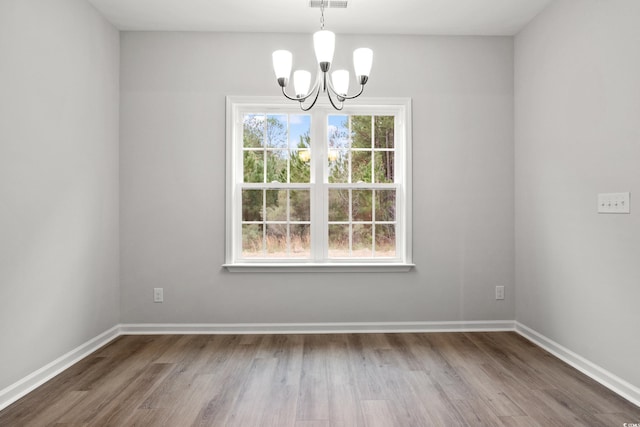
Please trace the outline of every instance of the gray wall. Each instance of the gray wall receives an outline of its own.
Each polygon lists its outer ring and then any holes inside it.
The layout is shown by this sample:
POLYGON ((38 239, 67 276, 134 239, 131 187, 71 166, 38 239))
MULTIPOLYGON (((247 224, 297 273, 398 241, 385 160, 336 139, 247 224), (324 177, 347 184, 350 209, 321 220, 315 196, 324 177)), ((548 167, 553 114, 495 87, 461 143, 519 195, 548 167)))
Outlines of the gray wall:
POLYGON ((515 38, 516 239, 517 320, 635 385, 640 387, 640 342, 638 338, 640 321, 640 198, 640 139, 640 3, 636 0, 601 1, 597 0, 555 1, 515 38), (631 215, 597 215, 596 210, 597 192, 632 192, 631 215))
POLYGON ((415 272, 395 274, 241 274, 224 272, 225 202, 225 95, 279 95, 270 62, 271 51, 285 46, 293 51, 296 63, 313 67, 311 35, 123 32, 121 36, 121 270, 122 322, 311 322, 493 320, 514 319, 513 104, 513 49, 512 38, 347 36, 337 35, 338 64, 349 67, 352 48, 367 45, 375 50, 374 66, 366 96, 413 97, 414 249, 415 272), (152 287, 164 287, 165 304, 152 303, 152 287), (494 301, 494 286, 505 285, 507 300, 494 301))
POLYGON ((0 6, 0 390, 113 326, 119 322, 118 247, 118 119, 119 35, 85 0, 1 0, 0 6))

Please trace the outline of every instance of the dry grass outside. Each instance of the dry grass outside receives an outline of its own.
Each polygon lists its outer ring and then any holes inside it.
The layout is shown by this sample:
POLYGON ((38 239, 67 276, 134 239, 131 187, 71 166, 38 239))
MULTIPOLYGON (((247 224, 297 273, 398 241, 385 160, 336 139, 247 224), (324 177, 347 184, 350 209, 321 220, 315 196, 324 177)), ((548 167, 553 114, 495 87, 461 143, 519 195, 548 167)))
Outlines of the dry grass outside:
MULTIPOLYGON (((286 238, 274 236, 266 236, 266 250, 263 254, 262 239, 254 239, 244 242, 243 247, 242 256, 246 258, 270 258, 274 259, 289 258, 296 258, 300 259, 309 258, 311 254, 310 243, 310 238, 307 236, 300 236, 296 235, 290 237, 290 250, 288 250, 288 243, 286 238)), ((348 242, 333 243, 328 252, 329 258, 392 258, 396 257, 396 253, 395 242, 376 245, 375 252, 375 256, 371 247, 354 247, 350 252, 348 242)))
POLYGON ((290 237, 288 243, 286 237, 272 236, 267 235, 266 238, 266 253, 263 253, 262 239, 253 239, 243 243, 243 257, 250 258, 308 258, 310 255, 310 237, 295 235, 290 237), (287 249, 290 242, 290 250, 287 249))

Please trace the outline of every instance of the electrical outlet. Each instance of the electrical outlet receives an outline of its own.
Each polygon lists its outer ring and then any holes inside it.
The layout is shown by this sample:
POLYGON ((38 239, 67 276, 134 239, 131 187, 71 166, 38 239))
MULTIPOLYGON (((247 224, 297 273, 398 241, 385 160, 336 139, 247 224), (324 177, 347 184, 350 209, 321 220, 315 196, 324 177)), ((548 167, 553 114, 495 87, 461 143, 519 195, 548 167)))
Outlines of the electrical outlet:
POLYGON ((495 289, 495 299, 498 300, 504 300, 504 286, 496 286, 495 289))
POLYGON ((162 303, 163 301, 163 288, 154 288, 154 296, 153 296, 155 304, 156 303, 162 303))

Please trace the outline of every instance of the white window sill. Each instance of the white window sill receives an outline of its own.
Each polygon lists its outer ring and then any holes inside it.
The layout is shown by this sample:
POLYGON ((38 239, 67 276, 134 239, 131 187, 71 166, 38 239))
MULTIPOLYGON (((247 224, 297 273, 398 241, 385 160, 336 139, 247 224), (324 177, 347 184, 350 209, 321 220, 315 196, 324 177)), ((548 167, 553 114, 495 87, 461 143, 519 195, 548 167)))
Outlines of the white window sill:
POLYGON ((337 272, 346 273, 367 273, 372 272, 376 273, 397 272, 407 272, 414 268, 416 264, 407 263, 326 263, 257 263, 236 263, 232 264, 223 264, 224 268, 233 273, 241 272, 258 273, 296 273, 301 272, 305 273, 310 272, 324 272, 333 273, 337 272))

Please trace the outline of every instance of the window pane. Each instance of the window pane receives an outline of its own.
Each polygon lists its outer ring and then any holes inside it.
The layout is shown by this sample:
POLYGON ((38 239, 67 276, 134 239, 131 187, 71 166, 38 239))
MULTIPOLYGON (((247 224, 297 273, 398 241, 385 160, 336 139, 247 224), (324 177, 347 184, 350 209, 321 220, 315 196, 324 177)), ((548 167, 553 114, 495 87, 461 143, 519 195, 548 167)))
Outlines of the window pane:
POLYGON ((372 250, 372 226, 367 224, 353 224, 352 249, 352 256, 357 257, 370 257, 373 255, 372 250))
POLYGON ((287 257, 287 226, 284 224, 267 224, 266 229, 266 257, 279 258, 287 257))
POLYGON ((349 245, 349 225, 329 225, 328 231, 329 235, 329 244, 328 253, 329 257, 346 257, 350 256, 349 245))
POLYGON ((352 148, 372 148, 371 122, 372 118, 371 116, 351 116, 351 144, 352 148))
POLYGON ((242 221, 262 221, 263 217, 262 215, 263 201, 263 190, 242 190, 242 221))
POLYGON ((264 182, 264 151, 244 151, 243 168, 244 182, 251 183, 264 182))
POLYGON ((352 190, 352 215, 353 221, 372 221, 372 190, 352 190))
POLYGON ((305 149, 301 150, 291 150, 290 171, 290 182, 295 183, 310 183, 310 173, 311 155, 310 151, 305 149))
POLYGON ((289 117, 289 148, 296 150, 302 148, 310 149, 310 139, 311 117, 312 116, 299 114, 291 114, 289 117))
POLYGON ((267 124, 266 129, 267 133, 266 138, 267 147, 274 148, 287 148, 288 125, 287 120, 287 115, 267 115, 267 124))
POLYGON ((371 181, 371 159, 372 151, 352 151, 352 182, 355 183, 361 182, 370 183, 371 181))
POLYGON ((329 148, 340 149, 349 149, 348 115, 328 115, 328 127, 327 131, 328 137, 328 144, 329 148))
POLYGON ((290 225, 291 234, 290 238, 291 246, 290 256, 293 258, 309 258, 311 253, 310 225, 296 224, 290 225))
POLYGON ((396 190, 375 190, 375 217, 376 221, 395 221, 396 197, 396 190))
POLYGON ((290 221, 310 221, 310 190, 290 190, 290 221))
POLYGON ((330 149, 328 155, 329 159, 329 174, 328 181, 331 183, 348 183, 348 175, 349 171, 348 166, 348 151, 342 150, 330 149))
POLYGON ((375 249, 375 257, 396 257, 396 242, 395 225, 380 225, 376 224, 375 249))
POLYGON ((266 221, 286 221, 287 217, 287 190, 266 190, 266 221))
POLYGON ((255 148, 262 147, 264 143, 265 116, 261 114, 249 114, 244 116, 243 123, 243 146, 246 148, 255 148))
POLYGON ((380 183, 394 183, 394 151, 376 151, 374 155, 375 160, 374 162, 375 178, 375 182, 380 183))
POLYGON ((263 226, 259 224, 244 224, 242 227, 242 253, 243 257, 258 257, 263 255, 263 226))
POLYGON ((394 116, 375 116, 375 133, 374 144, 375 148, 394 148, 394 116))
POLYGON ((328 194, 329 196, 329 202, 328 221, 349 221, 349 190, 345 189, 335 190, 330 189, 328 194))
POLYGON ((288 150, 275 150, 273 151, 267 151, 267 182, 269 183, 273 182, 286 183, 287 181, 287 166, 288 150))

